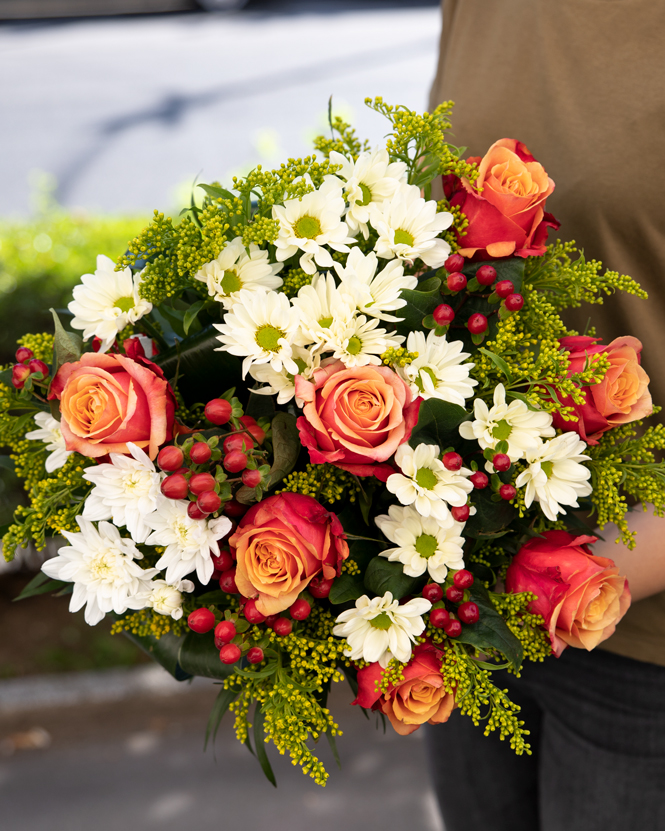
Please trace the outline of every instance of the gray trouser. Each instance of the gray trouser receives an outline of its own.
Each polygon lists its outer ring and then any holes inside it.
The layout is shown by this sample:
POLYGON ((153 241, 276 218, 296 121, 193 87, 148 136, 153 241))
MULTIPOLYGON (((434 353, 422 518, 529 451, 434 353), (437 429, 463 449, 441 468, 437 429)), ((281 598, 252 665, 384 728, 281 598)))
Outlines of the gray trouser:
POLYGON ((665 667, 627 659, 599 649, 592 652, 568 648, 559 659, 551 658, 540 664, 527 663, 520 680, 501 672, 499 686, 509 689, 512 698, 523 707, 521 715, 531 732, 532 756, 516 757, 506 741, 500 742, 495 734, 485 738, 482 726, 475 728, 469 717, 454 712, 446 724, 426 728, 432 775, 447 831, 663 831, 665 827, 665 667))

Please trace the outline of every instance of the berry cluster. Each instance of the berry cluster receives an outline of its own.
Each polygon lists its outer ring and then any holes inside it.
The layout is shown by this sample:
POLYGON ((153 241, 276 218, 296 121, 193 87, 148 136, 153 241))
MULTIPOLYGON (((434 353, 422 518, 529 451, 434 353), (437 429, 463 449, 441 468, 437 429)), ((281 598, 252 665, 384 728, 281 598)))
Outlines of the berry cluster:
POLYGON ((422 596, 431 602, 433 606, 429 614, 429 620, 432 626, 442 629, 448 637, 455 638, 460 636, 462 632, 462 624, 473 624, 479 620, 479 609, 477 604, 470 600, 468 589, 474 584, 474 578, 471 572, 465 569, 461 569, 449 575, 443 587, 437 583, 429 583, 422 589, 422 596), (446 608, 446 604, 454 607, 454 612, 446 608))
POLYGON ((34 352, 26 347, 22 346, 17 349, 15 357, 17 362, 12 368, 11 381, 13 386, 17 389, 25 389, 30 391, 34 382, 40 383, 45 381, 48 377, 50 373, 50 369, 46 363, 34 357, 34 352))

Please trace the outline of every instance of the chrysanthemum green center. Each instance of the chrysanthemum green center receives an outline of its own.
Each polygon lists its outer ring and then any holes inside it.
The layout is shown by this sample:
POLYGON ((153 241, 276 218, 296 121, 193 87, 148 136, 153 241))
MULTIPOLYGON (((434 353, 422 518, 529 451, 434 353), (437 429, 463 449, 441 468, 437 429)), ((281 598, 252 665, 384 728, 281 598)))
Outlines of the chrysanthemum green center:
POLYGON ((333 318, 331 317, 322 317, 318 322, 321 327, 324 328, 329 328, 333 322, 333 318))
POLYGON ((437 539, 433 535, 427 534, 421 534, 417 539, 415 543, 415 548, 418 554, 423 558, 427 559, 435 554, 438 546, 437 539))
POLYGON ((284 338, 285 334, 282 330, 267 324, 258 328, 256 332, 255 339, 257 343, 263 350, 273 352, 279 351, 280 347, 278 342, 280 338, 284 338))
POLYGON ((540 463, 541 468, 545 473, 548 479, 552 476, 553 472, 553 461, 545 461, 540 463))
POLYGON ((431 379, 435 388, 437 386, 438 380, 433 370, 429 367, 422 367, 420 370, 415 382, 420 392, 424 392, 425 390, 424 383, 422 377, 423 373, 426 373, 431 379))
POLYGON ((369 187, 360 181, 359 186, 361 191, 363 195, 363 200, 358 204, 365 206, 369 204, 372 200, 372 193, 369 187))
POLYGON ((297 220, 294 226, 295 237, 302 238, 314 239, 320 235, 322 230, 319 220, 316 218, 308 215, 304 215, 297 220))
POLYGON ((512 432, 512 427, 506 419, 502 419, 496 423, 492 429, 492 437, 500 441, 504 441, 508 439, 512 432))
POLYGON ((411 233, 405 230, 401 229, 396 229, 394 235, 394 244, 402 244, 406 245, 410 247, 414 245, 414 238, 411 233))
POLYGON ((135 305, 135 299, 131 296, 126 296, 117 299, 114 303, 115 307, 119 308, 123 313, 127 313, 133 309, 135 305))
POLYGON ((392 624, 392 621, 389 615, 385 612, 381 612, 380 614, 373 618, 369 621, 370 625, 375 628, 385 630, 390 628, 392 624))
POLYGON ((362 349, 362 342, 360 338, 355 335, 348 339, 347 352, 351 355, 356 355, 360 353, 362 349))
POLYGON ((305 371, 306 367, 307 369, 307 364, 302 358, 296 357, 294 361, 298 367, 300 375, 301 374, 305 371))
POLYGON ((229 295, 240 290, 243 286, 242 282, 234 270, 226 270, 224 273, 221 283, 222 290, 225 295, 229 295))
POLYGON ((425 467, 417 470, 415 477, 416 483, 422 488, 430 490, 436 486, 438 480, 434 472, 429 468, 425 467))

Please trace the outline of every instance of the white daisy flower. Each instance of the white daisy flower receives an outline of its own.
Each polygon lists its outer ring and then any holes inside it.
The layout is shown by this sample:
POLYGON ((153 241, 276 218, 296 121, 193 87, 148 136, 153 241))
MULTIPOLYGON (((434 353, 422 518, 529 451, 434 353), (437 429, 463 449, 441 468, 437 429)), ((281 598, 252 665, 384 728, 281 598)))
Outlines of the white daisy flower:
POLYGON ((415 289, 419 281, 415 276, 405 275, 402 262, 396 259, 391 261, 377 275, 378 259, 374 252, 364 255, 359 248, 354 248, 348 255, 345 266, 337 262, 333 265, 341 282, 340 291, 352 294, 358 309, 364 314, 387 321, 396 322, 404 319, 388 313, 404 307, 408 301, 401 298, 401 292, 405 289, 415 289))
POLYGON ((231 354, 244 357, 242 369, 244 379, 251 364, 269 364, 276 372, 280 372, 283 367, 293 374, 298 373, 298 367, 292 357, 292 344, 298 332, 299 320, 299 311, 291 306, 289 299, 285 294, 271 291, 264 293, 241 290, 232 311, 226 314, 223 324, 213 324, 222 333, 216 337, 224 345, 216 351, 227 351, 231 354))
POLYGON ((192 592, 195 588, 194 583, 188 580, 181 580, 172 585, 161 579, 152 581, 150 591, 145 600, 146 607, 151 608, 159 614, 171 616, 173 620, 178 620, 183 616, 182 601, 182 592, 192 592))
POLYGON ((50 453, 45 462, 46 471, 50 473, 63 467, 67 459, 73 451, 67 450, 59 422, 48 413, 40 412, 35 415, 34 419, 39 429, 30 431, 25 434, 25 438, 29 440, 37 440, 46 443, 46 448, 50 453))
MULTIPOLYGON (((286 404, 295 397, 295 376, 289 372, 283 367, 281 371, 277 372, 268 364, 252 364, 248 373, 257 381, 268 386, 252 389, 253 393, 265 395, 277 395, 277 404, 286 404)), ((308 380, 312 378, 315 370, 320 366, 321 353, 299 347, 293 346, 293 358, 299 369, 298 374, 308 380)), ((296 404, 301 408, 304 403, 301 399, 296 398, 296 404)))
POLYGON ((151 579, 159 572, 156 568, 143 569, 134 561, 143 558, 132 540, 121 537, 117 528, 109 522, 100 522, 98 529, 87 519, 76 517, 81 533, 61 532, 70 544, 59 549, 57 556, 46 561, 42 566, 42 571, 53 579, 74 583, 69 609, 73 613, 86 606, 85 619, 89 625, 96 625, 109 611, 121 615, 129 609, 140 609, 144 607, 144 597, 151 579))
POLYGON ((403 564, 403 571, 407 576, 418 577, 427 572, 434 581, 440 583, 444 581, 449 568, 457 570, 464 568, 463 551, 464 539, 461 535, 465 524, 457 522, 450 515, 444 522, 431 517, 422 517, 413 506, 391 505, 388 515, 376 516, 375 522, 384 535, 398 547, 380 551, 380 556, 403 564))
POLYGON ((272 211, 273 219, 279 220, 280 230, 275 243, 277 260, 283 262, 301 250, 300 267, 308 274, 315 274, 317 264, 320 268, 330 268, 334 265, 330 253, 324 246, 343 252, 349 252, 349 245, 355 242, 342 218, 345 208, 345 203, 342 193, 342 183, 336 176, 326 176, 320 188, 305 195, 300 199, 286 200, 283 206, 274 205, 272 211))
POLYGON ((577 433, 567 432, 540 444, 538 448, 526 452, 526 460, 529 467, 518 476, 515 482, 516 487, 526 487, 525 496, 525 504, 527 508, 535 501, 539 503, 546 517, 552 521, 556 520, 559 513, 567 513, 561 506, 578 507, 577 499, 588 495, 593 491, 589 480, 592 472, 581 463, 591 457, 582 454, 587 445, 579 437, 577 433))
POLYGON ((397 258, 411 262, 419 258, 427 265, 433 268, 441 267, 450 253, 450 245, 438 236, 452 224, 453 216, 450 212, 437 212, 437 203, 432 200, 427 201, 420 196, 420 191, 417 186, 401 184, 392 198, 379 205, 372 203, 370 207, 370 222, 379 235, 375 248, 378 256, 388 259, 397 258))
POLYGON ((349 205, 345 218, 349 227, 354 234, 362 232, 364 239, 368 238, 369 205, 374 202, 381 202, 392 197, 400 182, 406 181, 406 164, 402 162, 390 163, 388 152, 384 149, 361 153, 355 162, 335 151, 330 152, 330 161, 342 168, 335 174, 344 180, 344 192, 349 205))
POLYGON ((133 276, 130 267, 116 273, 112 259, 100 254, 97 258, 97 268, 94 274, 86 274, 81 277, 82 285, 77 285, 73 290, 74 300, 67 306, 74 316, 70 323, 73 328, 83 330, 83 340, 95 336, 101 339, 100 353, 106 352, 113 344, 118 333, 131 323, 135 323, 152 310, 152 304, 139 296, 139 287, 142 277, 142 272, 133 276))
POLYGON ((426 337, 424 333, 417 331, 409 332, 406 348, 410 352, 415 352, 419 355, 411 364, 397 368, 397 372, 409 386, 414 397, 419 396, 424 399, 437 398, 464 407, 466 399, 473 395, 473 387, 479 382, 469 377, 470 371, 476 364, 465 360, 471 355, 463 351, 464 346, 462 341, 448 341, 445 336, 439 337, 431 330, 426 337))
POLYGON ((505 441, 509 444, 507 454, 513 463, 541 446, 541 439, 553 437, 555 433, 551 415, 545 411, 532 410, 521 400, 515 399, 507 406, 504 384, 498 384, 494 391, 494 406, 490 409, 482 399, 477 398, 474 403, 474 421, 464 422, 459 427, 460 436, 468 440, 477 440, 482 449, 490 448, 494 449, 500 441, 505 441))
POLYGON ((446 521, 450 516, 448 505, 459 506, 466 504, 468 495, 473 489, 473 485, 468 478, 471 474, 471 470, 462 467, 459 471, 449 471, 440 459, 440 448, 436 445, 419 444, 415 450, 407 444, 402 444, 395 453, 395 460, 402 473, 388 476, 386 484, 387 489, 396 496, 402 505, 413 505, 418 513, 425 517, 431 516, 441 521, 446 521))
POLYGON ((327 275, 315 274, 310 285, 303 286, 292 301, 293 306, 300 312, 300 329, 295 341, 302 346, 314 344, 317 349, 325 346, 343 331, 353 320, 355 313, 355 303, 352 295, 342 293, 338 288, 332 274, 328 272, 327 275))
POLYGON ((151 531, 151 527, 145 522, 147 516, 155 511, 160 497, 160 484, 165 475, 157 470, 145 452, 132 443, 127 443, 131 457, 114 453, 110 454, 111 463, 105 463, 87 468, 82 477, 95 485, 84 503, 83 517, 95 521, 111 519, 116 526, 127 528, 135 542, 144 543, 151 531))
POLYGON ((161 497, 156 511, 146 517, 146 522, 153 530, 146 542, 150 545, 167 546, 156 566, 159 570, 166 568, 166 582, 173 584, 195 570, 199 581, 205 585, 210 581, 215 567, 210 554, 219 554, 218 541, 227 535, 231 529, 232 523, 226 516, 210 520, 196 520, 189 517, 187 513, 189 502, 185 500, 175 500, 161 497))
POLYGON ((209 295, 223 304, 226 310, 230 310, 237 301, 240 290, 264 292, 282 287, 282 279, 276 275, 283 267, 283 263, 271 264, 268 258, 268 252, 260 249, 257 244, 250 244, 248 254, 239 235, 228 243, 216 258, 203 266, 195 275, 195 279, 206 283, 209 295))
POLYGON ((415 598, 402 605, 394 599, 391 592, 386 592, 383 597, 376 597, 372 599, 365 595, 356 600, 355 608, 342 612, 336 619, 337 625, 333 629, 333 634, 338 637, 346 638, 349 648, 345 653, 353 660, 364 660, 370 663, 378 661, 382 667, 386 668, 393 657, 404 664, 410 660, 413 644, 426 627, 422 616, 431 609, 431 603, 424 598, 415 598))
POLYGON ((404 336, 390 335, 384 328, 378 328, 380 321, 377 317, 368 319, 363 315, 357 315, 344 329, 340 329, 333 333, 327 347, 335 352, 333 357, 340 360, 348 367, 372 365, 382 365, 380 355, 388 349, 400 346, 404 340, 404 336))

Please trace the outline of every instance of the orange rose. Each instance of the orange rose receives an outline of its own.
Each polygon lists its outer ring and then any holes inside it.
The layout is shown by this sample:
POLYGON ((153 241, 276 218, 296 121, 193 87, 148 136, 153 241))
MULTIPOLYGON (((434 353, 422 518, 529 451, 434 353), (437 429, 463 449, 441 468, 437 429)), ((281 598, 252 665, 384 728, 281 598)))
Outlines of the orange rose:
POLYGON ((61 428, 67 449, 96 459, 111 453, 128 454, 127 442, 132 442, 145 451, 151 459, 155 459, 161 445, 172 439, 175 405, 173 393, 160 368, 144 358, 133 359, 119 354, 84 353, 78 362, 64 364, 58 371, 51 386, 48 399, 60 399, 61 428))
POLYGON ((441 663, 433 646, 422 644, 415 647, 411 661, 403 670, 403 680, 389 687, 386 693, 382 693, 377 689, 383 672, 378 662, 358 671, 358 696, 353 703, 369 709, 380 709, 388 718, 398 734, 407 735, 415 731, 424 723, 437 724, 447 721, 455 705, 454 696, 445 691, 440 667, 441 663))
POLYGON ((349 551, 342 526, 335 514, 328 511, 312 497, 293 493, 284 493, 265 499, 251 508, 243 518, 229 542, 235 549, 237 559, 236 586, 243 596, 256 599, 256 607, 264 615, 276 614, 290 607, 313 578, 322 572, 324 578, 331 579, 340 574, 342 562, 348 557, 349 551))

